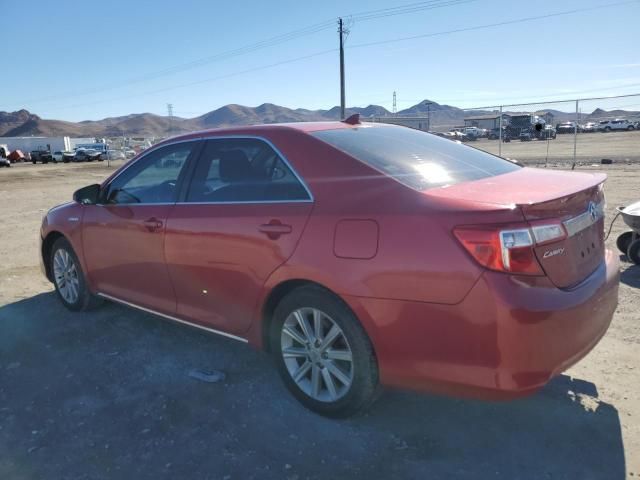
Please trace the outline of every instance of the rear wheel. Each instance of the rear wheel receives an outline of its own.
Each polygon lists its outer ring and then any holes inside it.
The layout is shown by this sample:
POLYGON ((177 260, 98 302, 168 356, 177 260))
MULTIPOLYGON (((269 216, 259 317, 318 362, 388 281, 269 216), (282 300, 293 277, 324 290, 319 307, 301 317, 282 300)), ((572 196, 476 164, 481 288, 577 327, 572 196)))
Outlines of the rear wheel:
POLYGON ((364 330, 355 316, 341 300, 320 287, 302 287, 293 291, 282 300, 275 310, 272 332, 272 344, 279 372, 287 388, 304 406, 322 415, 339 418, 350 416, 367 407, 375 398, 379 388, 377 363, 372 346, 364 330))
POLYGON ((101 300, 93 295, 89 290, 78 259, 69 242, 64 238, 59 238, 55 242, 51 251, 50 262, 50 270, 53 278, 53 282, 57 293, 64 306, 73 311, 87 310, 100 304, 101 300))
POLYGON ((630 245, 632 241, 633 233, 629 231, 623 233, 617 238, 616 243, 618 249, 624 254, 626 254, 630 245))
POLYGON ((630 244, 627 251, 627 256, 631 262, 637 265, 640 265, 640 239, 637 239, 630 244))
POLYGON ((634 130, 634 127, 632 126, 628 126, 627 130, 630 131, 634 130))

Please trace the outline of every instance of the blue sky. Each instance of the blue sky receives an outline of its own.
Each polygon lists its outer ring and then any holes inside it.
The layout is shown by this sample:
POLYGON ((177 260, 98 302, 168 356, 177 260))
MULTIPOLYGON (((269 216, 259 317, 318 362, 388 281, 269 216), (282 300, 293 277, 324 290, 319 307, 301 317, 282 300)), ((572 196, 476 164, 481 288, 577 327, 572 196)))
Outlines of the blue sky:
MULTIPOLYGON (((166 114, 166 103, 173 103, 175 116, 194 117, 229 103, 253 106, 268 102, 295 108, 329 108, 339 103, 338 55, 336 26, 328 23, 340 16, 422 2, 416 0, 289 1, 246 1, 224 2, 208 0, 156 1, 46 1, 0 0, 0 13, 3 19, 0 47, 4 73, 0 78, 0 110, 27 109, 43 117, 76 121, 143 112, 166 114), (326 21, 325 29, 279 44, 213 60, 213 56, 326 21)), ((427 99, 463 107, 593 96, 606 96, 640 92, 640 48, 636 35, 640 18, 640 1, 619 4, 623 0, 538 0, 533 3, 509 0, 457 0, 458 4, 375 19, 353 20, 346 44, 347 106, 379 104, 391 109, 392 91, 397 91, 398 110, 427 99), (613 4, 605 8, 445 35, 427 36, 431 34, 613 4), (418 36, 410 40, 391 41, 400 38, 418 36)), ((606 102, 606 107, 640 107, 640 97, 606 102)), ((440 4, 457 2, 430 0, 440 4)))

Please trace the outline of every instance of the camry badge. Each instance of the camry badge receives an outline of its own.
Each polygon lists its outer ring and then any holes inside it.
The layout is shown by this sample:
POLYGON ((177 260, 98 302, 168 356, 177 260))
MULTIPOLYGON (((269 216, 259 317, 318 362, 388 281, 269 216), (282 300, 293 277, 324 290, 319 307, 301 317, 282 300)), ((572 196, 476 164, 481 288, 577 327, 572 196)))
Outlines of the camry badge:
POLYGON ((548 258, 556 255, 560 255, 564 253, 565 249, 563 248, 560 248, 556 249, 547 251, 543 254, 543 258, 548 258))

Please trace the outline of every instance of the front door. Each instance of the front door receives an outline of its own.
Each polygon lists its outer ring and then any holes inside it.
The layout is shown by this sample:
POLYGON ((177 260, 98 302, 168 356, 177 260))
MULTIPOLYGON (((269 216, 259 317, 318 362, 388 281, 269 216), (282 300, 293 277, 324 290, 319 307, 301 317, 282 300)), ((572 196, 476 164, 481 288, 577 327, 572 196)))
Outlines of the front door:
POLYGON ((280 155, 267 142, 257 139, 235 138, 208 140, 195 166, 192 179, 183 200, 172 209, 167 222, 165 253, 170 274, 177 297, 177 311, 179 317, 234 334, 241 334, 249 328, 255 306, 262 288, 269 275, 292 255, 313 205, 309 192, 280 155))
POLYGON ((176 300, 164 259, 164 238, 167 219, 174 205, 187 160, 199 142, 186 142, 159 148, 142 157, 115 177, 102 191, 100 204, 87 206, 83 219, 83 248, 91 282, 97 291, 137 305, 167 314, 175 313, 176 300))

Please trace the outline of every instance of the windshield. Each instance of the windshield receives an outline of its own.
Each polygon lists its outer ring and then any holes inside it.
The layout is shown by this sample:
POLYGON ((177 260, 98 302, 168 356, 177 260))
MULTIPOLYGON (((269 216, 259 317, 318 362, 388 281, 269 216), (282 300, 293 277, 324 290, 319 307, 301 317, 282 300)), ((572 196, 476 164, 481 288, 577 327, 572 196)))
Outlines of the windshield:
POLYGON ((422 191, 430 188, 448 186, 467 181, 476 180, 515 171, 519 166, 495 156, 425 132, 404 127, 386 125, 373 127, 368 125, 358 128, 317 131, 313 135, 363 162, 415 189, 422 191))

